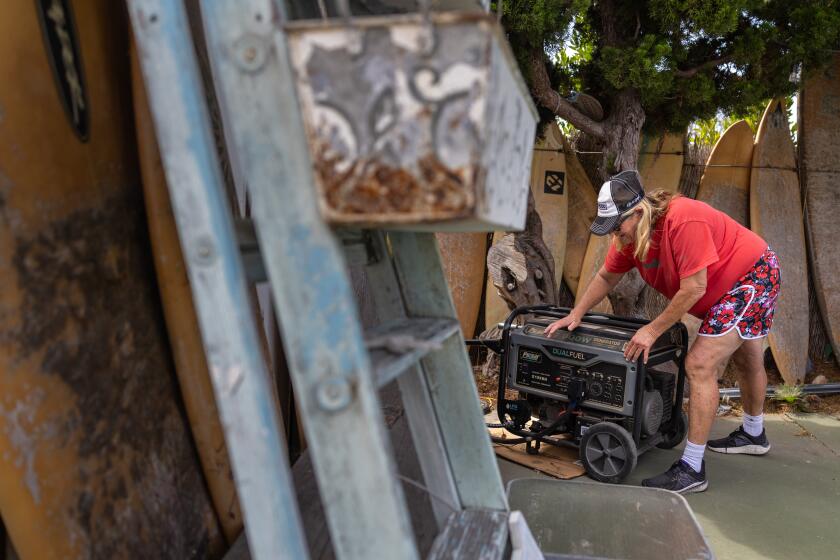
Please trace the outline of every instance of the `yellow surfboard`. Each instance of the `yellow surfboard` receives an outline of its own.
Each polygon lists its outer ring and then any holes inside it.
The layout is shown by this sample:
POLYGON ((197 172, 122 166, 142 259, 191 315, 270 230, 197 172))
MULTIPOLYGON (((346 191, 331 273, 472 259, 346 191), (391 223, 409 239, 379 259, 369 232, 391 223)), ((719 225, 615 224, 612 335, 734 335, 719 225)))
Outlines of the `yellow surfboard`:
POLYGON ((481 303, 487 245, 487 233, 437 233, 436 236, 444 271, 464 337, 468 339, 474 336, 481 303))
POLYGON ((563 138, 563 150, 566 156, 568 204, 568 229, 566 250, 563 268, 563 278, 573 294, 577 293, 586 252, 591 237, 595 237, 589 229, 597 214, 597 195, 584 169, 567 140, 563 138))
MULTIPOLYGON (((557 125, 553 123, 546 127, 545 137, 535 144, 532 160, 530 184, 534 199, 536 210, 541 219, 543 240, 552 254, 555 271, 555 278, 558 285, 562 277, 567 245, 568 217, 568 187, 565 155, 563 149, 564 138, 557 125)), ((504 320, 510 312, 505 302, 499 295, 492 281, 488 276, 485 295, 485 324, 489 328, 504 320)), ((504 232, 497 232, 494 236, 494 243, 503 236, 504 232)))
MULTIPOLYGON (((575 299, 575 305, 579 303, 589 284, 595 277, 600 269, 603 265, 611 242, 611 236, 599 236, 591 235, 587 247, 581 271, 580 280, 575 299)), ((594 312, 609 313, 613 313, 612 306, 608 298, 604 298, 602 301, 590 310, 594 312)))
POLYGON ((638 169, 642 178, 643 186, 646 192, 662 189, 672 192, 678 192, 684 160, 684 134, 668 133, 660 136, 642 135, 638 163, 638 169))
POLYGON ((541 219, 543 240, 553 256, 555 273, 558 285, 561 278, 565 259, 568 225, 568 191, 565 154, 563 152, 563 141, 562 134, 555 122, 546 128, 545 138, 535 146, 531 171, 531 190, 535 199, 535 207, 541 219))
MULTIPOLYGON (((510 313, 510 309, 504 299, 499 295, 498 290, 494 284, 492 279, 488 273, 486 282, 484 306, 485 322, 485 330, 490 329, 495 326, 504 321, 510 313)), ((505 232, 494 232, 492 243, 495 245, 505 234, 505 232)))
POLYGON ((840 364, 840 251, 836 245, 839 232, 838 221, 840 214, 840 162, 837 157, 840 146, 840 55, 835 54, 832 63, 824 70, 804 83, 799 105, 800 117, 799 129, 801 164, 805 189, 806 213, 806 228, 808 236, 808 249, 818 304, 835 357, 840 364))
POLYGON ((765 239, 778 256, 781 270, 781 293, 778 301, 773 325, 768 340, 776 363, 786 383, 800 382, 804 379, 808 356, 809 317, 807 264, 804 226, 794 148, 783 100, 773 100, 767 107, 761 120, 753 153, 750 192, 750 221, 752 229, 765 239))
POLYGON ((748 227, 749 223, 749 198, 750 176, 754 143, 753 132, 745 120, 740 120, 729 127, 721 136, 713 148, 698 187, 696 199, 706 203, 730 216, 741 224, 748 227))
POLYGON ((210 378, 178 234, 170 201, 168 188, 160 156, 136 51, 132 47, 132 85, 138 148, 147 218, 159 288, 163 305, 163 311, 181 391, 195 444, 215 509, 228 543, 232 545, 243 529, 243 523, 220 419, 210 378))
POLYGON ((0 217, 0 514, 16 550, 22 559, 219 557, 226 547, 197 461, 189 428, 182 413, 152 268, 134 140, 125 6, 108 0, 68 1, 9 0, 0 4, 0 217))

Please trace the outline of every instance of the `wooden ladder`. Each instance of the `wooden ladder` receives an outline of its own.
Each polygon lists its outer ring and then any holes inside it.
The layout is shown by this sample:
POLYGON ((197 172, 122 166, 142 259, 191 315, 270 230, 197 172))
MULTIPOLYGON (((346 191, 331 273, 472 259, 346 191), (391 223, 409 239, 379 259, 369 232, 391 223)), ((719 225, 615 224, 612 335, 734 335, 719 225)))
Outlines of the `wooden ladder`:
POLYGON ((478 396, 433 234, 330 229, 319 216, 312 170, 283 31, 274 19, 282 3, 265 0, 209 0, 201 4, 207 47, 235 180, 246 185, 251 196, 256 240, 241 247, 224 189, 203 86, 183 2, 168 0, 128 0, 130 14, 210 369, 241 503, 251 555, 255 559, 305 558, 309 555, 290 473, 282 428, 248 301, 247 282, 262 261, 272 290, 290 372, 335 553, 339 558, 418 558, 403 489, 385 433, 378 389, 397 379, 424 479, 440 529, 430 557, 501 558, 507 546, 507 500, 482 416, 478 396), (363 333, 347 270, 348 264, 366 267, 377 315, 388 320, 363 333))

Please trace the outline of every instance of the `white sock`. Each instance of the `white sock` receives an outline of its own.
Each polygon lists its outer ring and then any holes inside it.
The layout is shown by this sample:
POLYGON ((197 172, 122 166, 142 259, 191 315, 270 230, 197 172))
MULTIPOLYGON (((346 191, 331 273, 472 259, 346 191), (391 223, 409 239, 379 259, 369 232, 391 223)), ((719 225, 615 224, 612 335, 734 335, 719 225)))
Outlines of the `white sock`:
POLYGON ((689 465, 694 471, 699 473, 701 471, 703 458, 706 445, 698 445, 687 440, 682 458, 682 461, 689 465))
POLYGON ((759 437, 763 430, 763 413, 757 416, 754 416, 744 413, 742 418, 744 431, 749 435, 753 437, 759 437))

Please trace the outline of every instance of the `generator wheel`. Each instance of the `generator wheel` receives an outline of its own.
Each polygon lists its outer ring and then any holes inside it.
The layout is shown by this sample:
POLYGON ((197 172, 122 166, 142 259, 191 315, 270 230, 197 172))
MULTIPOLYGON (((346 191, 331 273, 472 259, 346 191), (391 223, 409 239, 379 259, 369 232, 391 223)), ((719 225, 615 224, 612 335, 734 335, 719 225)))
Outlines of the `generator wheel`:
POLYGON ((631 473, 636 466, 638 455, 636 446, 629 432, 619 425, 609 422, 601 422, 590 427, 582 437, 580 445, 580 457, 587 474, 592 478, 601 482, 618 483, 631 473))
POLYGON ((670 449, 680 444, 686 438, 688 427, 688 420, 686 412, 681 410, 679 418, 677 420, 676 426, 673 430, 663 433, 663 441, 656 445, 658 448, 665 449, 670 449))

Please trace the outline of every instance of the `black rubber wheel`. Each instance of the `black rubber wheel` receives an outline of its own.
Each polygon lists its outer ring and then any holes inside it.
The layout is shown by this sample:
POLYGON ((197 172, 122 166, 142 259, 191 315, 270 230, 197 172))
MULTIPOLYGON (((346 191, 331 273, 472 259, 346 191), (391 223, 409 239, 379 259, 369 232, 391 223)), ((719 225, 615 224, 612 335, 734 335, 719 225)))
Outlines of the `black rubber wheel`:
POLYGON ((592 478, 601 482, 614 483, 620 482, 633 471, 637 462, 638 455, 636 446, 629 432, 619 425, 608 422, 601 422, 590 427, 582 437, 580 445, 580 457, 587 474, 592 478))
POLYGON ((673 430, 663 433, 663 441, 657 444, 657 447, 663 449, 671 449, 681 443, 686 437, 688 429, 688 420, 686 412, 681 410, 680 415, 673 430))

